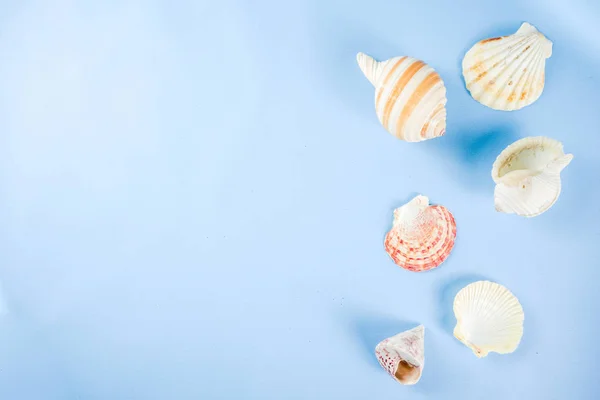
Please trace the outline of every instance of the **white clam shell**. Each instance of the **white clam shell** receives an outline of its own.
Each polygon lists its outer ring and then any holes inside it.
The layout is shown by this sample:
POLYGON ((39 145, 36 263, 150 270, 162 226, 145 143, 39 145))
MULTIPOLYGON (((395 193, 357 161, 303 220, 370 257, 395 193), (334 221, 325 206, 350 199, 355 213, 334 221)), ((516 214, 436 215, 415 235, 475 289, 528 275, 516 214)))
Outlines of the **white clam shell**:
POLYGON ((441 136, 445 133, 446 125, 446 89, 440 76, 433 68, 421 61, 411 57, 396 57, 380 63, 364 53, 359 53, 356 60, 364 74, 375 87, 375 104, 377 116, 382 124, 391 134, 400 139, 410 142, 417 142, 441 136))
POLYGON ((556 140, 545 137, 528 137, 517 141, 509 146, 497 157, 492 169, 492 177, 496 184, 494 196, 496 210, 507 213, 513 213, 527 217, 534 217, 548 210, 557 200, 561 191, 561 185, 560 172, 571 162, 573 155, 564 153, 562 143, 556 140))
POLYGON ((517 298, 507 289, 502 285, 487 281, 479 281, 468 285, 459 291, 455 298, 453 307, 457 322, 454 332, 454 336, 473 351, 478 358, 485 357, 490 352, 505 354, 514 352, 518 346, 522 337, 524 316, 523 309, 517 298))
POLYGON ((510 111, 520 109, 535 102, 543 93, 545 78, 545 63, 552 53, 552 43, 533 26, 528 23, 523 23, 517 32, 512 35, 482 40, 473 46, 466 54, 463 60, 463 74, 466 86, 473 98, 482 104, 496 110, 510 111))
POLYGON ((417 383, 420 379, 424 365, 424 326, 420 325, 413 329, 403 332, 384 340, 377 345, 375 351, 377 357, 381 365, 395 380, 404 385, 412 385, 417 383))

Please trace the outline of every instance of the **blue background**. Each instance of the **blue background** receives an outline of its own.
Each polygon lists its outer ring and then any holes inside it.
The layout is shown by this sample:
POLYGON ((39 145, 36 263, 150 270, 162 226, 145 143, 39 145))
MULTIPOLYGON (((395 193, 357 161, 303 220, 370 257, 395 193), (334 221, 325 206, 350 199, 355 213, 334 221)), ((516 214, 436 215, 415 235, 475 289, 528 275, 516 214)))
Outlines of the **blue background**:
POLYGON ((463 399, 598 399, 599 315, 598 281, 600 137, 599 124, 600 6, 590 1, 328 1, 324 0, 286 1, 45 1, 3 0, 0 15, 0 273, 2 301, 0 324, 0 397, 4 399, 463 399), (554 54, 547 64, 545 92, 536 104, 511 114, 494 111, 474 102, 463 86, 460 65, 464 53, 479 39, 515 32, 524 20, 535 25, 554 42, 554 54), (425 60, 439 71, 448 89, 448 129, 445 137, 415 145, 396 140, 380 126, 374 111, 374 90, 356 65, 355 56, 361 50, 381 59, 407 54, 425 60), (546 135, 561 141, 576 158, 563 172, 563 193, 552 210, 532 220, 494 212, 491 169, 494 159, 507 144, 529 135, 546 135), (478 359, 453 337, 452 297, 463 285, 484 278, 504 284, 520 298, 526 314, 524 338, 515 354, 478 359), (416 275, 396 267, 383 250, 383 237, 391 225, 392 211, 419 192, 452 210, 459 226, 456 247, 445 265, 431 272, 416 275), (422 322, 426 327, 426 362, 423 377, 417 386, 403 387, 387 376, 372 354, 377 341, 422 322))

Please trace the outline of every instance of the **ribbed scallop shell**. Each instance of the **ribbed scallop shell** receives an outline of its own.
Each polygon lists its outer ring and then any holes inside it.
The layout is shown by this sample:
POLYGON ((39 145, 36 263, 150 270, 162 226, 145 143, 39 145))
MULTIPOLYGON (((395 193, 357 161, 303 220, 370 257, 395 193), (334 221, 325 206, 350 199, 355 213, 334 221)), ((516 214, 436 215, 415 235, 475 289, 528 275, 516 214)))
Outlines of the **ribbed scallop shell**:
POLYGON ((386 61, 378 62, 371 57, 363 53, 358 53, 357 58, 358 64, 365 75, 375 87, 375 104, 377 116, 384 127, 393 135, 400 139, 410 142, 417 142, 437 137, 445 134, 446 122, 446 89, 442 80, 435 70, 423 62, 411 57, 396 57, 386 61))
POLYGON ((407 385, 416 384, 420 379, 424 365, 424 326, 421 325, 384 340, 377 345, 375 351, 377 358, 382 366, 394 379, 402 384, 407 385))
POLYGON ((512 35, 481 40, 468 51, 463 60, 463 74, 467 88, 475 100, 493 109, 507 111, 518 110, 536 101, 541 95, 544 88, 545 76, 545 63, 552 53, 552 43, 533 26, 527 23, 523 23, 517 32, 512 35))
POLYGON ((561 183, 560 172, 569 164, 573 157, 571 154, 564 154, 562 143, 556 140, 544 137, 529 137, 517 141, 509 146, 497 157, 492 169, 492 177, 496 183, 494 196, 496 210, 507 213, 514 213, 527 217, 534 217, 548 210, 557 200, 561 191, 561 183))
POLYGON ((430 206, 427 197, 420 195, 394 211, 394 219, 393 226, 386 236, 384 244, 386 251, 396 264, 407 270, 418 272, 429 270, 437 267, 447 259, 454 245, 456 234, 456 223, 451 213, 443 206, 430 206))
POLYGON ((495 352, 501 354, 513 353, 518 346, 522 337, 524 316, 523 309, 517 298, 505 287, 497 283, 486 281, 479 281, 468 285, 459 291, 455 298, 453 307, 457 322, 454 332, 454 336, 473 351, 478 358, 487 356, 489 352, 495 352))

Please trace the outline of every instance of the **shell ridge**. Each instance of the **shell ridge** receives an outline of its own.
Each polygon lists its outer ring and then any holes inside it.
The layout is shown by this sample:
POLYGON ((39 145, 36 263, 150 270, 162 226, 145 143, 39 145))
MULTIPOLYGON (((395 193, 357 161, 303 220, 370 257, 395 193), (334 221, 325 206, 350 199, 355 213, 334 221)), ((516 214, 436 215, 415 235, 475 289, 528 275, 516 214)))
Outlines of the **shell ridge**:
MULTIPOLYGON (((516 99, 519 102, 519 92, 523 93, 522 92, 522 85, 524 86, 526 84, 528 77, 531 73, 530 70, 528 74, 521 73, 524 66, 529 65, 530 61, 535 58, 536 54, 533 50, 526 55, 520 59, 520 60, 511 73, 509 78, 509 82, 515 78, 515 75, 520 74, 520 76, 512 87, 512 92, 509 88, 508 97, 501 100, 510 102, 516 99)), ((514 65, 511 63, 506 63, 509 67, 514 65)), ((496 101, 500 100, 500 97, 496 97, 496 101)), ((516 63, 516 59, 512 61, 516 63)))
POLYGON ((552 54, 553 43, 534 26, 526 22, 524 22, 521 26, 517 32, 517 34, 522 34, 536 36, 542 45, 543 50, 545 58, 549 58, 552 54))
MULTIPOLYGON (((521 47, 525 47, 530 44, 531 40, 522 39, 524 40, 521 40, 513 46, 502 51, 494 52, 491 56, 487 58, 482 60, 481 63, 487 63, 496 59, 505 60, 510 59, 514 60, 518 59, 517 56, 520 58, 519 52, 521 47)), ((502 66, 504 68, 500 68, 500 71, 504 71, 506 67, 510 67, 510 64, 505 61, 502 66)), ((488 71, 492 71, 495 68, 499 68, 500 61, 496 67, 492 66, 492 68, 488 71)), ((502 45, 498 47, 503 47, 502 45)))
POLYGON ((539 85, 539 81, 534 78, 542 72, 545 62, 543 56, 540 52, 536 52, 534 58, 529 64, 527 77, 523 86, 523 90, 520 98, 519 99, 519 104, 522 104, 525 100, 523 97, 525 93, 530 94, 532 102, 538 99, 541 94, 541 91, 533 90, 534 86, 539 85))
POLYGON ((551 53, 551 42, 532 25, 525 23, 516 32, 500 40, 492 38, 483 40, 475 44, 466 54, 463 60, 463 74, 467 88, 474 99, 484 105, 493 109, 507 111, 517 110, 533 103, 541 96, 545 83, 545 60, 551 53))
POLYGON ((509 102, 516 100, 517 106, 514 108, 519 108, 518 105, 520 105, 520 97, 519 93, 522 93, 523 87, 526 83, 528 79, 531 74, 531 70, 526 74, 522 73, 523 67, 527 68, 527 67, 535 57, 536 55, 535 51, 531 51, 524 57, 521 60, 510 73, 508 83, 512 81, 516 84, 506 86, 513 86, 508 89, 505 99, 509 102), (519 75, 518 79, 515 78, 519 75))
POLYGON ((527 37, 506 37, 505 39, 495 42, 481 43, 486 40, 478 41, 466 54, 472 58, 485 53, 491 54, 489 58, 481 60, 479 62, 485 62, 497 56, 507 53, 509 55, 516 52, 515 47, 526 44, 535 39, 527 37), (498 49, 504 49, 505 50, 498 51, 498 49))
POLYGON ((514 316, 514 310, 515 306, 514 298, 507 295, 503 295, 502 301, 497 304, 495 309, 497 322, 503 322, 506 326, 510 325, 508 321, 510 321, 510 317, 514 316))
MULTIPOLYGON (((487 89, 489 84, 484 84, 476 80, 472 83, 477 86, 470 92, 474 95, 478 95, 479 101, 488 106, 495 109, 494 105, 496 101, 500 100, 498 95, 501 88, 497 88, 495 91, 491 92, 487 89), (493 100, 491 102, 487 99, 491 97, 493 100)), ((515 69, 513 64, 517 58, 516 58, 511 62, 507 62, 504 69, 500 70, 498 74, 503 74, 504 70, 507 69, 513 68, 513 71, 511 75, 511 78, 520 68, 526 60, 524 59, 529 57, 531 53, 528 54, 521 60, 515 69)), ((489 75, 489 69, 485 74, 489 75)), ((489 78, 485 81, 490 82, 489 78)), ((516 51, 512 52, 516 54, 516 51)), ((508 59, 508 56, 504 58, 508 59)), ((515 90, 513 86, 513 91, 515 90)))
MULTIPOLYGON (((488 57, 478 60, 475 65, 480 65, 487 64, 497 59, 511 59, 518 52, 518 48, 517 44, 524 47, 528 43, 527 39, 520 39, 513 45, 507 45, 506 43, 500 44, 490 49, 480 49, 479 52, 471 54, 468 52, 463 61, 463 73, 466 77, 465 71, 469 72, 474 70, 475 67, 464 66, 471 61, 476 61, 475 59, 480 58, 477 56, 484 56, 489 53, 488 57), (504 46, 505 50, 497 51, 498 48, 503 48, 504 46)), ((490 72, 487 69, 486 75, 490 72)), ((474 81, 477 82, 479 78, 474 81)), ((505 62, 504 64, 510 65, 505 62)), ((500 60, 499 62, 496 64, 500 64, 500 60)))

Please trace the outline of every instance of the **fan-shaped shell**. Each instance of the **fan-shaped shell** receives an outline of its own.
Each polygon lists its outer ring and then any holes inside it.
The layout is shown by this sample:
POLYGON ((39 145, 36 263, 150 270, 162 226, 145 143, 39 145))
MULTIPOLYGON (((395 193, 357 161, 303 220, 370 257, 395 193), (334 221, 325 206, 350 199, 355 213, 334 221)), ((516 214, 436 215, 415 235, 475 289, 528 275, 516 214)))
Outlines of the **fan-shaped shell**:
POLYGON ((377 345, 375 351, 377 358, 384 369, 397 381, 402 384, 407 385, 416 384, 420 379, 424 365, 424 326, 421 325, 384 340, 377 345))
POLYGON ((497 283, 486 281, 479 281, 468 285, 459 291, 454 300, 454 312, 457 322, 454 332, 454 336, 473 351, 477 357, 485 357, 490 352, 496 352, 500 354, 505 354, 514 352, 518 346, 522 337, 524 316, 523 309, 517 298, 505 287, 497 283))
POLYGON ((533 26, 527 23, 523 23, 517 32, 512 35, 487 39, 481 41, 474 45, 466 54, 463 60, 463 74, 467 88, 475 100, 493 109, 508 111, 517 110, 533 103, 540 97, 544 89, 545 75, 545 63, 552 53, 552 43, 533 26))
POLYGON ((451 213, 443 206, 430 206, 427 197, 420 195, 394 211, 394 219, 393 226, 386 236, 384 244, 386 251, 396 264, 405 269, 416 272, 429 270, 437 267, 447 259, 453 247, 456 235, 456 223, 451 213))
POLYGON ((495 194, 495 206, 498 211, 508 213, 514 213, 527 217, 534 217, 548 210, 557 200, 561 191, 561 183, 560 172, 569 164, 573 157, 571 154, 564 154, 562 143, 556 140, 544 137, 529 137, 517 141, 506 148, 497 158, 492 169, 492 177, 496 183, 495 194))
POLYGON ((359 65, 364 74, 375 87, 375 105, 377 116, 382 124, 391 134, 400 139, 410 142, 417 142, 437 137, 445 134, 446 122, 446 89, 442 80, 439 75, 433 68, 421 61, 408 56, 396 57, 386 61, 378 62, 371 57, 363 53, 358 53, 357 60, 359 65))

